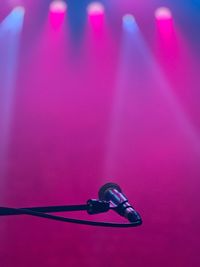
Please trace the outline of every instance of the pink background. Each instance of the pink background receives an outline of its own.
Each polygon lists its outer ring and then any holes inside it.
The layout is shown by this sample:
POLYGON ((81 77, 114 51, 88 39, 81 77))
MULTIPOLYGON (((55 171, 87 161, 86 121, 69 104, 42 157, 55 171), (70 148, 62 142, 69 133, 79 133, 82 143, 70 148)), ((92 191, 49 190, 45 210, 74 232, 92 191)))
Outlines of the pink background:
MULTIPOLYGON (((200 65, 200 1, 155 1, 111 0, 103 1, 105 5, 105 15, 96 20, 87 18, 86 9, 88 1, 70 0, 65 20, 62 25, 54 24, 54 19, 48 13, 49 0, 10 1, 2 0, 0 4, 0 21, 2 22, 15 4, 23 4, 26 9, 23 31, 12 39, 0 35, 0 206, 14 207, 75 204, 83 204, 90 198, 96 198, 100 186, 107 182, 111 181, 119 184, 137 210, 141 213, 144 222, 141 227, 129 229, 109 229, 75 225, 27 216, 0 217, 0 267, 43 267, 66 266, 79 267, 127 266, 142 267, 146 266, 159 267, 200 267, 199 241, 200 199, 200 77, 199 73, 200 65), (159 28, 154 19, 154 9, 163 5, 170 7, 174 16, 174 24, 159 28), (125 13, 134 13, 140 30, 132 33, 124 31, 120 21, 125 13), (167 36, 165 27, 172 27, 172 32, 167 36)), ((63 214, 71 217, 104 220, 119 220, 118 216, 112 213, 92 217, 82 212, 75 214, 63 214)))

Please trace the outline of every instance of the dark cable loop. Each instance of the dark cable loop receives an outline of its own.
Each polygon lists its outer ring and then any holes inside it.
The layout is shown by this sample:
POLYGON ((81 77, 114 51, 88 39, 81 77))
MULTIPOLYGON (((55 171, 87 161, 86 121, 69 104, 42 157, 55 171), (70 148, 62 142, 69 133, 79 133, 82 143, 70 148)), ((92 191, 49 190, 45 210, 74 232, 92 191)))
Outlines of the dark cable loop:
POLYGON ((16 211, 23 213, 24 215, 28 215, 45 218, 54 220, 72 223, 87 225, 93 226, 110 227, 126 228, 130 227, 134 227, 138 226, 142 224, 142 220, 137 221, 132 223, 125 223, 123 224, 119 223, 105 222, 101 222, 82 220, 76 219, 63 217, 59 216, 52 215, 40 212, 38 212, 27 209, 9 208, 3 207, 1 208, 8 209, 18 212, 16 211))

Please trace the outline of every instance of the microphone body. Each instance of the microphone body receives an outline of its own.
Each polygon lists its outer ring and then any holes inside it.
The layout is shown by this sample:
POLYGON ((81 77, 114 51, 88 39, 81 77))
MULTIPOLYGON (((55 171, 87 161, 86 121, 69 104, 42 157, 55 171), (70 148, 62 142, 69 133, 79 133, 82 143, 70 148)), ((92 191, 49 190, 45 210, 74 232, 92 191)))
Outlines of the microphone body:
POLYGON ((99 193, 99 199, 103 201, 109 201, 111 204, 113 209, 120 215, 127 218, 130 222, 142 221, 140 216, 129 203, 127 197, 123 194, 121 189, 117 184, 111 183, 107 183, 100 188, 99 193))

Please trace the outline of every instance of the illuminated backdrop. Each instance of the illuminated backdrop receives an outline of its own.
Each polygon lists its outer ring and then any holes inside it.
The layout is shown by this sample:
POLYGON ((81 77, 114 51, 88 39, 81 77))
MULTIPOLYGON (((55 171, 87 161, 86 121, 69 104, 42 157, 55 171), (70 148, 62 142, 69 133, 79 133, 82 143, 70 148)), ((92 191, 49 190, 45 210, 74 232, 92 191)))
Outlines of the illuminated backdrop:
MULTIPOLYGON (((0 6, 0 206, 16 207, 41 205, 78 204, 84 203, 87 199, 96 197, 99 187, 109 181, 118 183, 141 214, 144 222, 143 226, 135 229, 105 229, 73 225, 25 216, 5 217, 0 218, 0 257, 1 267, 52 267, 62 266, 79 267, 125 266, 148 267, 199 267, 200 263, 199 253, 200 243, 199 239, 200 201, 200 104, 200 4, 199 0, 171 1, 151 0, 147 1, 121 0, 104 0, 97 4, 86 0, 68 0, 67 5, 57 4, 52 5, 50 0, 2 0, 0 6)), ((116 214, 110 213, 93 217, 102 220, 120 220, 116 214)), ((88 218, 87 214, 77 213, 76 217, 88 218)))

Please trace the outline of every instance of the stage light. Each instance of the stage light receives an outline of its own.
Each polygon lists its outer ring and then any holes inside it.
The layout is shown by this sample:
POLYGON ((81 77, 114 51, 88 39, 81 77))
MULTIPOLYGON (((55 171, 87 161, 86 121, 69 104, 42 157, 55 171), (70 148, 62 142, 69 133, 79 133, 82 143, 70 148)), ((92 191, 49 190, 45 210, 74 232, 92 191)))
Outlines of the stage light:
POLYGON ((87 8, 87 11, 89 15, 102 15, 104 12, 104 6, 99 2, 92 2, 94 3, 89 4, 87 8))
POLYGON ((14 8, 13 11, 14 12, 19 15, 24 15, 25 11, 25 8, 22 6, 18 6, 14 8))
POLYGON ((54 0, 50 5, 50 12, 49 16, 50 18, 50 22, 53 28, 57 30, 59 30, 63 24, 64 23, 67 7, 67 5, 65 1, 59 0, 54 0))
POLYGON ((22 28, 25 12, 25 8, 22 6, 16 6, 11 12, 4 20, 1 24, 1 28, 5 31, 6 30, 10 30, 14 31, 19 32, 22 28))
POLYGON ((127 14, 123 16, 122 20, 123 22, 123 26, 125 30, 132 32, 134 32, 138 30, 138 26, 134 17, 132 14, 127 14))
POLYGON ((67 6, 66 2, 65 2, 61 0, 54 0, 50 5, 50 11, 54 13, 64 13, 66 11, 67 7, 67 6))
MULTIPOLYGON (((0 159, 3 160, 7 158, 7 154, 9 150, 10 139, 12 131, 12 127, 13 118, 15 114, 13 114, 13 106, 15 102, 15 93, 16 78, 18 67, 18 61, 20 40, 24 19, 25 9, 21 6, 16 6, 0 24, 0 71, 0 86, 1 104, 0 108, 1 112, 0 125, 1 125, 0 152, 0 159)), ((7 170, 3 165, 0 168, 0 176, 3 178, 7 170)))
POLYGON ((162 39, 164 38, 165 42, 169 42, 170 40, 170 44, 173 41, 174 37, 174 28, 173 17, 171 12, 169 8, 165 7, 159 7, 155 12, 156 23, 157 29, 159 34, 162 39))
POLYGON ((96 34, 98 31, 98 33, 102 31, 104 23, 104 6, 99 2, 92 2, 94 3, 90 3, 87 8, 88 18, 90 22, 90 26, 91 25, 93 30, 95 30, 96 34))
POLYGON ((167 20, 172 19, 172 14, 169 8, 165 7, 161 7, 159 8, 155 11, 155 15, 156 19, 161 20, 167 20))

